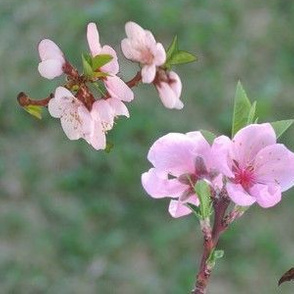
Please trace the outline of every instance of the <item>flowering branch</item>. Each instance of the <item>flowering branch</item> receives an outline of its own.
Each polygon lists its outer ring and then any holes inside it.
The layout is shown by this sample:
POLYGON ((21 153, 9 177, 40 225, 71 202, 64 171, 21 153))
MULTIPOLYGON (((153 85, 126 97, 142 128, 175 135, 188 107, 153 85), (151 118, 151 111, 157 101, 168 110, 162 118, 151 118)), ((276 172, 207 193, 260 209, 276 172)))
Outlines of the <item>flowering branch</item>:
POLYGON ((115 50, 108 45, 101 46, 100 38, 96 24, 90 22, 87 27, 87 40, 90 53, 82 54, 83 73, 79 74, 78 70, 68 61, 59 47, 52 41, 48 39, 43 39, 38 46, 39 55, 41 60, 38 66, 38 71, 43 78, 51 79, 66 74, 66 83, 55 90, 48 98, 40 100, 33 100, 22 92, 18 97, 19 104, 27 111, 36 117, 41 118, 41 107, 47 107, 50 115, 61 120, 61 125, 65 133, 70 140, 76 140, 82 138, 96 149, 107 149, 106 135, 113 127, 118 116, 130 117, 130 115, 125 103, 131 102, 134 98, 133 88, 141 82, 155 86, 165 107, 172 109, 182 109, 184 105, 180 99, 182 84, 178 75, 170 69, 174 65, 195 61, 196 59, 193 55, 187 52, 178 50, 178 46, 174 39, 171 47, 166 52, 162 44, 156 41, 152 33, 133 22, 128 22, 125 26, 126 36, 121 42, 121 48, 125 57, 131 61, 139 63, 141 69, 130 81, 125 82, 118 76, 119 70, 118 58, 115 50), (93 93, 91 84, 97 89, 100 97, 93 93))

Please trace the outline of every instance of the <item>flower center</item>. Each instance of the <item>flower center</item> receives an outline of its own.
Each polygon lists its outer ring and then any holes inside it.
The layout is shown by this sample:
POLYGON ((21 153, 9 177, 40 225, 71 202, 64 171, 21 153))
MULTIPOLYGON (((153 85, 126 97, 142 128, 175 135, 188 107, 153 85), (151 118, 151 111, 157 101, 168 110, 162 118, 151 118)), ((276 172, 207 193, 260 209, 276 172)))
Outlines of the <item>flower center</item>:
POLYGON ((234 182, 238 184, 241 184, 244 189, 246 190, 251 187, 255 183, 254 170, 253 166, 249 166, 245 168, 241 168, 235 163, 233 170, 235 177, 234 182))
POLYGON ((152 64, 153 62, 154 57, 152 53, 148 48, 143 48, 145 49, 141 49, 141 57, 140 59, 141 63, 146 64, 152 64))

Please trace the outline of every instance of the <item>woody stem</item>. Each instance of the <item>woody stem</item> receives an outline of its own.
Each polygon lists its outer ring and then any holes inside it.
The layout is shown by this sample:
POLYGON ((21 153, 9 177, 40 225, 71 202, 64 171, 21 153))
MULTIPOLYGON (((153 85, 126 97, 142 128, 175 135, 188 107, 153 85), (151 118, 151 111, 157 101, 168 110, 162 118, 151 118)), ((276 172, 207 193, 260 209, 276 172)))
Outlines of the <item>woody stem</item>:
POLYGON ((214 209, 215 213, 214 222, 211 234, 207 234, 202 230, 204 234, 203 252, 198 273, 196 277, 196 280, 194 288, 191 293, 194 294, 205 294, 208 283, 213 268, 214 267, 207 262, 213 251, 217 246, 220 237, 223 232, 227 229, 227 225, 224 221, 225 214, 230 202, 226 196, 221 193, 220 198, 214 200, 214 209))

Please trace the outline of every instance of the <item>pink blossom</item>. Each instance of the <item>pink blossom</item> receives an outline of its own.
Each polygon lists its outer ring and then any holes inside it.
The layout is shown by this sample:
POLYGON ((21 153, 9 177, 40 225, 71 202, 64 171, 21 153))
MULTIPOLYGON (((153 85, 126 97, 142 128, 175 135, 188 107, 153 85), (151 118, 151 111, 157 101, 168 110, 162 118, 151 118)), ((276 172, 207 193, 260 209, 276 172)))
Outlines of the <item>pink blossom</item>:
POLYGON ((178 109, 182 109, 184 105, 180 98, 181 93, 182 89, 182 85, 181 81, 179 77, 175 72, 171 71, 169 72, 162 72, 159 76, 158 81, 156 81, 155 85, 158 91, 161 100, 163 104, 166 108, 173 109, 173 108, 178 109))
POLYGON ((39 43, 38 48, 39 54, 41 61, 38 66, 38 68, 40 75, 48 79, 52 79, 59 76, 63 74, 63 66, 66 62, 63 54, 59 47, 52 41, 48 39, 44 39, 39 43))
POLYGON ((243 206, 248 206, 256 202, 261 206, 265 208, 273 206, 281 200, 281 193, 294 185, 294 154, 290 151, 282 144, 277 144, 275 131, 269 123, 250 125, 238 131, 232 140, 225 136, 221 136, 215 139, 212 148, 213 155, 216 161, 218 168, 228 179, 226 186, 229 197, 237 204, 243 206))
POLYGON ((107 99, 107 101, 112 108, 114 115, 124 115, 128 117, 129 113, 126 107, 122 101, 129 102, 134 99, 134 94, 132 90, 126 85, 127 84, 116 75, 119 70, 119 66, 116 53, 114 49, 107 45, 101 47, 99 35, 96 24, 92 23, 89 23, 87 29, 87 38, 90 50, 93 57, 94 57, 100 54, 108 54, 113 57, 112 61, 100 68, 100 71, 110 74, 110 76, 108 76, 104 79, 104 83, 107 90, 111 97, 110 99, 107 99))
POLYGON ((112 56, 113 58, 109 63, 100 68, 100 71, 115 75, 119 72, 119 66, 116 52, 113 48, 107 45, 101 46, 100 41, 99 33, 97 27, 95 23, 89 23, 87 27, 87 39, 91 54, 94 57, 101 54, 107 54, 112 56))
POLYGON ((197 180, 201 179, 205 179, 212 182, 216 176, 211 155, 211 148, 209 144, 205 139, 200 132, 191 132, 186 134, 174 133, 167 134, 156 141, 149 150, 148 160, 155 166, 148 171, 142 174, 142 184, 144 188, 151 197, 156 198, 170 197, 174 199, 170 201, 169 212, 174 217, 180 217, 191 213, 191 210, 186 206, 187 202, 198 206, 199 201, 194 192, 194 186, 197 180))
POLYGON ((155 78, 156 74, 156 67, 164 64, 166 59, 166 54, 164 48, 161 43, 157 43, 153 35, 150 31, 144 29, 137 24, 133 22, 126 22, 125 29, 127 37, 121 41, 121 46, 122 50, 125 57, 133 61, 138 62, 142 65, 142 69, 141 74, 143 83, 152 83, 155 78))
MULTIPOLYGON (((49 112, 51 116, 56 118, 60 118, 62 127, 65 133, 70 140, 76 140, 83 137, 84 134, 83 129, 83 120, 80 115, 81 108, 85 112, 90 116, 89 112, 86 108, 81 101, 74 97, 70 91, 63 87, 58 87, 55 92, 54 98, 49 101, 48 108, 49 112)), ((86 119, 86 115, 84 118, 86 119)))
MULTIPOLYGON (((70 91, 63 87, 58 87, 55 92, 55 96, 49 101, 48 108, 50 115, 56 118, 60 118, 62 127, 65 133, 70 140, 76 140, 82 138, 84 139, 96 149, 105 149, 106 143, 105 131, 111 128, 113 123, 110 119, 114 119, 107 117, 107 111, 97 111, 97 105, 95 105, 98 101, 93 104, 92 112, 89 112, 82 102, 72 95, 70 91)), ((104 110, 103 105, 98 107, 104 110)))

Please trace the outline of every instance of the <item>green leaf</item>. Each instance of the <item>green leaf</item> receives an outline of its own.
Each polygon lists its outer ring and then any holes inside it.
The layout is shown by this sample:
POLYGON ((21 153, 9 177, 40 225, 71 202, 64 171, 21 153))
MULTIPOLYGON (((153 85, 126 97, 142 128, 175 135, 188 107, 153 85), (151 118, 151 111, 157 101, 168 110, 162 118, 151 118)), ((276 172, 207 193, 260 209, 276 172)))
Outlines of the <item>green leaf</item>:
POLYGON ((213 256, 214 254, 214 257, 215 259, 219 259, 223 257, 224 255, 224 250, 215 250, 213 256))
POLYGON ((194 188, 200 202, 200 212, 202 219, 209 218, 212 212, 212 204, 211 197, 210 188, 209 184, 205 181, 204 180, 200 180, 199 182, 198 180, 194 188))
POLYGON ((211 145, 216 137, 216 135, 209 131, 205 130, 200 130, 200 131, 203 136, 207 141, 210 145, 211 145))
POLYGON ((42 107, 37 105, 28 105, 23 107, 25 111, 26 111, 33 116, 39 119, 43 118, 42 117, 42 107))
POLYGON ((186 204, 198 218, 202 218, 201 216, 200 209, 199 207, 190 203, 186 203, 186 204))
POLYGON ((92 69, 91 63, 91 59, 89 59, 89 56, 85 54, 82 54, 82 58, 83 68, 84 73, 87 77, 92 78, 94 73, 94 71, 92 69))
POLYGON ((176 35, 173 40, 167 51, 166 56, 166 63, 168 63, 168 62, 172 56, 172 55, 178 51, 178 42, 177 35, 176 35))
POLYGON ((95 71, 97 70, 108 63, 113 59, 113 56, 108 54, 101 54, 92 58, 92 70, 95 71))
POLYGON ((253 123, 255 119, 256 107, 256 101, 254 101, 250 108, 247 121, 247 125, 251 124, 253 123))
POLYGON ((197 57, 190 53, 185 51, 176 51, 171 57, 167 63, 170 65, 184 64, 187 63, 193 62, 197 60, 197 57))
POLYGON ((224 255, 224 251, 222 250, 217 250, 213 249, 210 254, 206 262, 207 265, 211 268, 213 268, 215 266, 216 260, 222 258, 224 255))
POLYGON ((273 122, 271 122, 271 124, 275 131, 277 138, 278 138, 293 124, 294 120, 294 119, 289 119, 291 120, 284 120, 273 122))
POLYGON ((93 77, 97 79, 98 78, 104 78, 110 76, 108 73, 102 72, 94 72, 93 77))
POLYGON ((114 146, 114 144, 113 143, 108 141, 106 144, 105 152, 107 153, 111 153, 110 152, 114 146))
POLYGON ((237 85, 235 97, 234 102, 233 118, 232 125, 232 138, 239 130, 247 125, 249 115, 251 108, 251 104, 247 96, 245 91, 242 86, 241 82, 239 81, 237 85))

